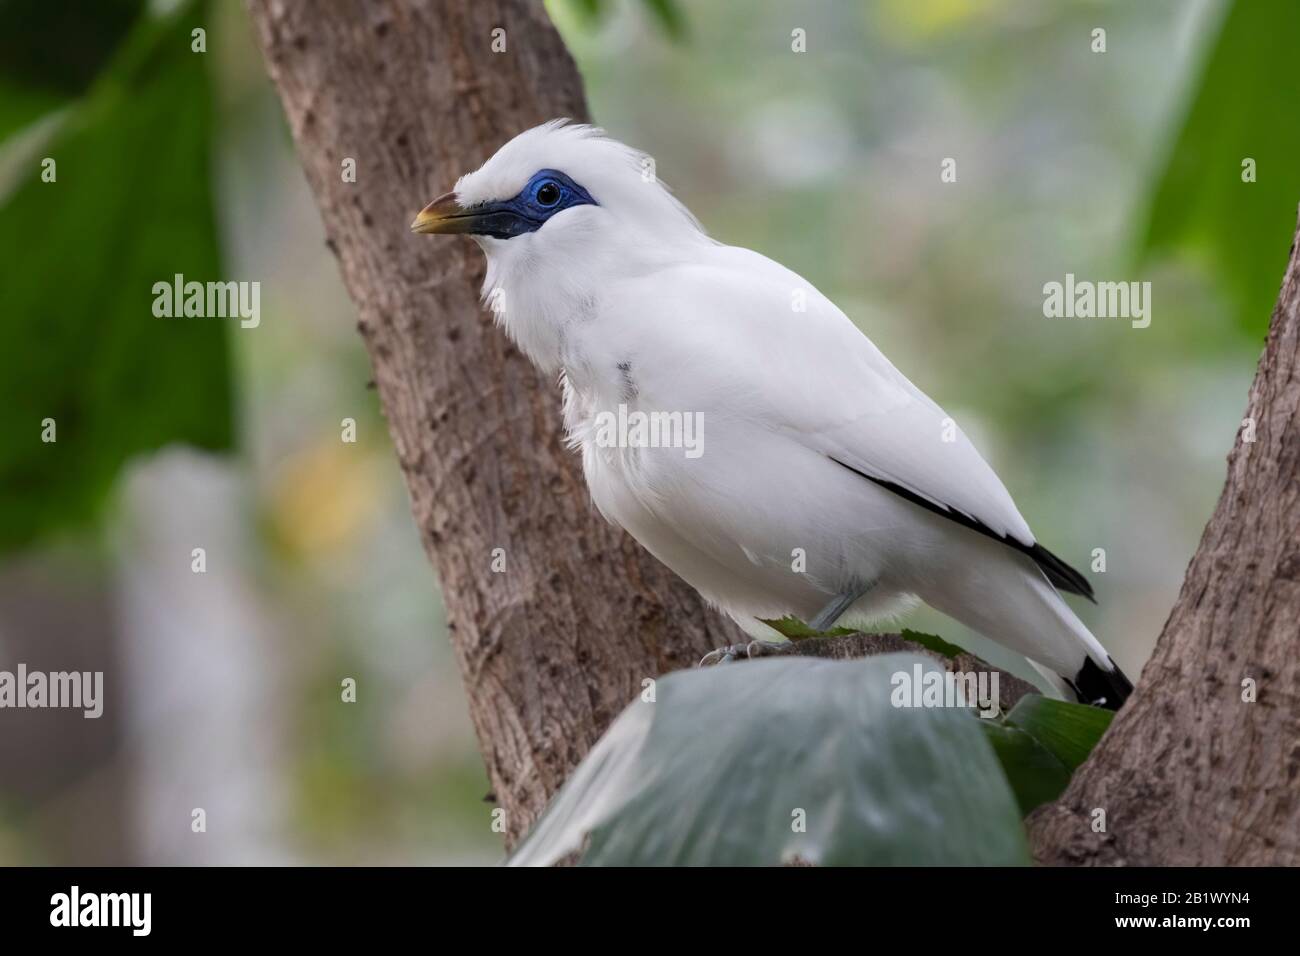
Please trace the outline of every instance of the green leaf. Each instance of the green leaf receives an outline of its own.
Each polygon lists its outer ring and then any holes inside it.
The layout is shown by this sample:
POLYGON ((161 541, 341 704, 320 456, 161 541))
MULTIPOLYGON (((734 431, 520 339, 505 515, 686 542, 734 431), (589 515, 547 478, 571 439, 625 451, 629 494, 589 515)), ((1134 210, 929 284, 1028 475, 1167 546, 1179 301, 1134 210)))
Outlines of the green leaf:
POLYGON ((855 629, 843 627, 834 627, 827 631, 817 631, 804 622, 792 616, 788 616, 783 618, 770 620, 760 619, 760 623, 768 625, 789 640, 794 641, 808 639, 840 636, 857 633, 855 629))
POLYGON ((204 56, 190 52, 190 30, 202 22, 195 4, 166 19, 144 19, 87 98, 78 105, 43 152, 57 162, 57 181, 41 182, 38 162, 0 209, 0 259, 5 265, 5 320, 0 325, 0 379, 7 383, 0 440, 0 549, 20 547, 53 528, 87 520, 97 512, 122 464, 130 457, 178 441, 209 449, 228 449, 233 435, 230 366, 225 319, 158 319, 152 314, 153 284, 179 273, 202 282, 221 278, 211 187, 212 103, 204 56), (43 420, 54 419, 57 442, 42 442, 43 420))
POLYGON ((1111 723, 1114 713, 1108 710, 1083 704, 1056 700, 1037 695, 1028 695, 1021 698, 1005 719, 1006 723, 1028 733, 1057 758, 1070 773, 1074 772, 1086 759, 1111 723))
POLYGON ((585 846, 581 861, 588 865, 772 865, 797 861, 826 865, 1025 864, 1029 858, 1015 798, 986 739, 965 708, 899 708, 891 705, 892 676, 936 665, 917 654, 893 654, 843 662, 801 658, 761 659, 749 663, 672 673, 656 683, 657 702, 637 701, 630 705, 582 762, 510 860, 513 865, 550 865, 585 846))
POLYGON ((1084 761, 1112 721, 1113 712, 1090 706, 1055 700, 1032 694, 1022 698, 1003 720, 981 720, 980 725, 993 747, 1023 813, 1027 814, 1040 804, 1056 799, 1064 791, 1073 773, 1084 761))
POLYGON ((35 90, 17 85, 8 80, 0 78, 0 141, 4 140, 12 134, 29 126, 42 117, 65 105, 67 100, 60 95, 44 90, 35 90))
POLYGON ((144 7, 144 0, 0 0, 0 141, 44 114, 83 94, 130 31, 144 7))
POLYGON ((1265 334, 1284 270, 1300 201, 1300 87, 1295 75, 1293 48, 1300 33, 1300 3, 1239 0, 1229 8, 1154 193, 1140 252, 1142 260, 1176 249, 1186 249, 1207 260, 1223 280, 1237 310, 1235 324, 1256 342, 1265 334), (1247 157, 1256 161, 1256 183, 1242 182, 1242 163, 1247 157))
POLYGON ((956 645, 948 642, 936 635, 911 630, 903 628, 900 635, 905 639, 921 645, 935 653, 951 659, 965 653, 963 649, 956 645))
POLYGON ((1026 814, 1039 805, 1061 796, 1074 774, 1088 757, 1115 715, 1111 711, 1030 694, 1021 698, 1002 721, 979 721, 995 752, 1022 812, 1026 814))
POLYGON ((981 719, 979 724, 992 746, 1013 791, 1022 814, 1027 815, 1039 805, 1057 799, 1069 783, 1071 775, 1062 762, 1027 732, 997 720, 981 719))

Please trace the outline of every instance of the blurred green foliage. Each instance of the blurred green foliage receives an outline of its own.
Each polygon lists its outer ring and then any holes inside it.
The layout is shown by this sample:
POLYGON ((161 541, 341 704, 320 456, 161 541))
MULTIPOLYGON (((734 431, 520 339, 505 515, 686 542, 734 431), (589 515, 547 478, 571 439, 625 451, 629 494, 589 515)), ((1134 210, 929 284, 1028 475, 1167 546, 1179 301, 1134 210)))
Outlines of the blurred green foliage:
MULTIPOLYGON (((687 22, 676 0, 641 0, 642 4, 660 29, 670 38, 677 41, 685 39, 687 32, 687 22)), ((589 28, 599 25, 609 14, 611 6, 610 0, 567 0, 568 4, 579 20, 589 28)))
POLYGON ((370 674, 363 659, 319 662, 294 731, 296 741, 290 766, 295 839, 332 859, 357 862, 371 845, 386 843, 409 848, 410 858, 400 862, 421 862, 430 844, 444 853, 472 853, 479 838, 486 832, 491 845, 500 838, 491 832, 491 806, 484 798, 491 788, 482 762, 472 747, 461 759, 442 755, 412 767, 403 766, 383 743, 395 703, 381 691, 382 678, 370 674), (340 673, 363 675, 355 704, 340 704, 340 673))
POLYGON ((1254 339, 1263 338, 1277 297, 1300 202, 1300 87, 1296 74, 1293 48, 1300 37, 1300 4, 1292 0, 1238 0, 1227 9, 1222 27, 1196 84, 1188 113, 1170 150, 1167 163, 1155 187, 1141 252, 1148 256, 1185 248, 1207 259, 1234 298, 1236 324, 1254 339), (1243 161, 1254 159, 1256 182, 1243 181, 1243 161))
MULTIPOLYGON (((4 262, 6 319, 0 326, 0 377, 6 385, 5 424, 0 434, 0 549, 25 545, 47 530, 85 521, 97 512, 122 464, 133 455, 179 441, 212 450, 232 445, 232 400, 226 331, 217 319, 155 318, 152 285, 179 273, 202 282, 221 278, 210 169, 213 128, 211 93, 203 56, 191 52, 191 30, 201 24, 202 6, 193 3, 167 17, 140 19, 94 84, 24 167, 26 174, 0 208, 0 262, 4 262), (42 182, 43 157, 55 160, 56 181, 42 182), (43 420, 55 421, 57 441, 42 441, 43 420)), ((84 77, 54 65, 34 71, 49 92, 73 92, 84 77)), ((5 13, 16 14, 23 4, 8 4, 5 13)), ((16 24, 8 23, 2 33, 17 35, 16 24)), ((63 5, 96 9, 97 2, 63 5)))

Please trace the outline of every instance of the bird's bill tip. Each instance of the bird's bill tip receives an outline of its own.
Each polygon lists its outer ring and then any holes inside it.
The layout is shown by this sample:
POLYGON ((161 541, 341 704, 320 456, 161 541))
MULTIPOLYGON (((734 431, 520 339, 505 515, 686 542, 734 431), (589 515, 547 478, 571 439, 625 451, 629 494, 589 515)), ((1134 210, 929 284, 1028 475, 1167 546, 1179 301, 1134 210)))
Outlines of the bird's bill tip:
POLYGON ((464 213, 453 192, 449 192, 432 201, 420 211, 410 225, 411 232, 419 234, 447 234, 464 232, 465 218, 464 213))

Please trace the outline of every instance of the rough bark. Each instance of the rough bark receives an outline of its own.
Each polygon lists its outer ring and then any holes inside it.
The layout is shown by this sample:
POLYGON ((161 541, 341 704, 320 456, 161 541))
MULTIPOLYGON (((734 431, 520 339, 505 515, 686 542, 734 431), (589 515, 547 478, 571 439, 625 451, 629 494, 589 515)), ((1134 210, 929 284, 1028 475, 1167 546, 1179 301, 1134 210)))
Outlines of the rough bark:
POLYGON ((439 575, 469 706, 497 803, 506 810, 507 842, 512 844, 646 678, 689 664, 716 646, 739 639, 733 628, 707 610, 693 591, 593 512, 574 454, 563 447, 557 383, 540 379, 479 305, 483 256, 470 240, 411 236, 407 226, 422 205, 480 164, 514 133, 558 116, 586 118, 585 101, 576 68, 539 3, 525 0, 380 0, 316 3, 299 0, 250 0, 248 5, 271 78, 279 90, 301 160, 352 299, 425 548, 439 575), (346 156, 356 161, 356 183, 343 182, 340 167, 346 156), (492 52, 495 28, 505 29, 506 52, 492 52), (505 573, 491 572, 495 548, 504 549, 505 573))
POLYGON ((1036 812, 1029 824, 1036 857, 1045 864, 1138 865, 1300 865, 1300 486, 1300 236, 1298 232, 1247 407, 1246 423, 1229 457, 1226 485, 1185 577, 1183 588, 1131 699, 1059 801, 1036 812), (1105 809, 1106 831, 1094 832, 1092 824, 1096 808, 1105 809), (1255 683, 1255 701, 1243 699, 1246 679, 1255 683))

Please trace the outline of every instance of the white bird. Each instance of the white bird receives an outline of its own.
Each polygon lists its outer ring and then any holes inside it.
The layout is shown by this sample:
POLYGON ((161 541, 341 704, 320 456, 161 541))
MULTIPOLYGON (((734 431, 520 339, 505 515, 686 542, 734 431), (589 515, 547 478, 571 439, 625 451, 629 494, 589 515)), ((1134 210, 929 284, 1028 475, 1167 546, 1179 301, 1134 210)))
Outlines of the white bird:
POLYGON ((756 252, 717 243, 655 177, 649 158, 592 127, 559 120, 525 131, 419 213, 411 228, 417 233, 470 234, 487 254, 484 293, 508 334, 543 373, 561 376, 567 437, 581 452, 586 481, 597 508, 756 638, 775 636, 763 621, 795 616, 821 632, 837 622, 863 627, 906 610, 920 600, 1057 674, 1084 701, 1117 708, 1132 687, 1105 650, 1062 599, 1057 589, 1093 597, 1087 580, 1038 543, 1002 483, 945 412, 892 365, 844 313, 800 276, 756 252), (696 449, 645 440, 608 441, 608 423, 633 421, 637 412, 700 425, 696 449))

